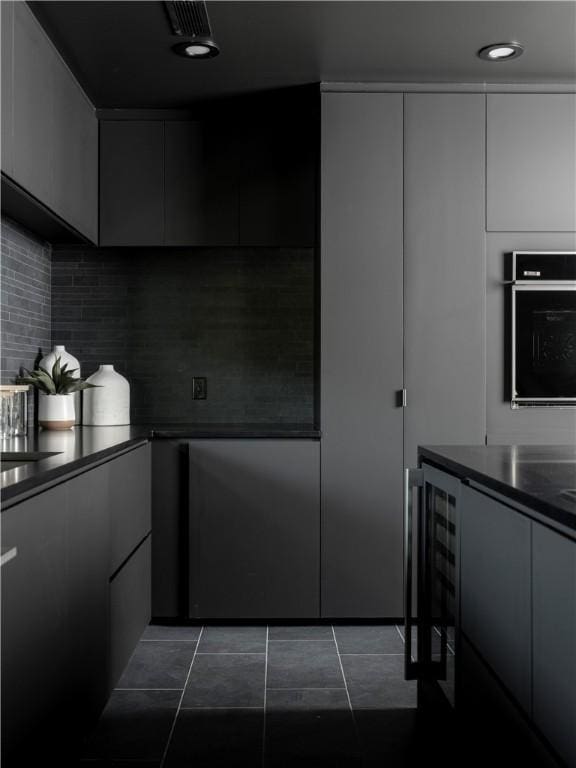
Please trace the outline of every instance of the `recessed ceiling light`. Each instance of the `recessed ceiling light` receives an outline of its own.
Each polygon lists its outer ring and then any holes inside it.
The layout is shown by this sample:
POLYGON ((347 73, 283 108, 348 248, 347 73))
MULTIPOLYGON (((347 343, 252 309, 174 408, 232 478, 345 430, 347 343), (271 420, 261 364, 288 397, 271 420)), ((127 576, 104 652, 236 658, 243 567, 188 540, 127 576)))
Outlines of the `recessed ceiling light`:
POLYGON ((519 57, 524 52, 524 48, 521 44, 513 42, 505 42, 486 46, 480 49, 477 54, 482 59, 488 61, 497 62, 508 61, 519 57))
POLYGON ((172 50, 176 53, 186 58, 194 58, 199 59, 216 57, 220 51, 216 43, 210 37, 197 37, 192 40, 185 42, 181 42, 173 46, 172 50))

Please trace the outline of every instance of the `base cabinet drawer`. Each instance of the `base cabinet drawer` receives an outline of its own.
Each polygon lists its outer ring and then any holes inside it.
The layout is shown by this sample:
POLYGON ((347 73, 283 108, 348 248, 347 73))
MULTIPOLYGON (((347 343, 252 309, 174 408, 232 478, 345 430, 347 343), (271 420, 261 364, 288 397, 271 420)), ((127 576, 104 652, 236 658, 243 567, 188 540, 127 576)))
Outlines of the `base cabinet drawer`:
POLYGON ((144 629, 150 621, 151 569, 151 536, 148 536, 110 583, 110 647, 109 686, 110 690, 116 685, 134 650, 144 629))
POLYGON ((110 576, 112 576, 150 531, 151 527, 151 450, 148 443, 117 458, 108 464, 110 474, 108 504, 111 537, 110 546, 110 576))

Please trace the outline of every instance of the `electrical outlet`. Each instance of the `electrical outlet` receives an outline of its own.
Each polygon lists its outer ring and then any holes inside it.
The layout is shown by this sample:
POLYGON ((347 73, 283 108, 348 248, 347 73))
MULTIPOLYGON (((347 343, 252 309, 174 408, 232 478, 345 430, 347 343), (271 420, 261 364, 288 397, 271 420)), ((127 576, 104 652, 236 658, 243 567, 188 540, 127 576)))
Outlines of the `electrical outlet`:
POLYGON ((193 377, 192 382, 192 399, 197 400, 205 400, 207 397, 207 381, 205 377, 193 377))

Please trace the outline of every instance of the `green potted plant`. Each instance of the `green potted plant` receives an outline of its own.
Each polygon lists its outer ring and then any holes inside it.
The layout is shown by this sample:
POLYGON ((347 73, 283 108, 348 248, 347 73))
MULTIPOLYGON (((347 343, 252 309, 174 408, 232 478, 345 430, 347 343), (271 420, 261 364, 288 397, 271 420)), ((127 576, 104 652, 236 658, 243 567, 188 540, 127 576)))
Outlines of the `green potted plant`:
POLYGON ((57 357, 50 372, 41 366, 32 371, 23 368, 25 374, 17 379, 18 383, 30 385, 39 391, 38 410, 38 424, 46 429, 61 430, 71 429, 75 422, 75 411, 73 393, 97 386, 89 383, 81 378, 74 378, 77 369, 68 369, 67 363, 61 367, 61 358, 57 357))

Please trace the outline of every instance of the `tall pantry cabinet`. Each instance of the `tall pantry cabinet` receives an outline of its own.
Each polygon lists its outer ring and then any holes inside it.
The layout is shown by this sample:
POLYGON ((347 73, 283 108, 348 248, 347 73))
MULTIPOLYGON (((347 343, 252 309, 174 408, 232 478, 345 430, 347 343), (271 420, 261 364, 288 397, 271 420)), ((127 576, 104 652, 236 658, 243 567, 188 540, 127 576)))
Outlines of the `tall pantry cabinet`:
POLYGON ((484 94, 323 92, 322 96, 321 243, 321 370, 322 615, 326 617, 402 617, 403 466, 415 466, 418 443, 483 443, 485 422, 484 339, 484 94))

